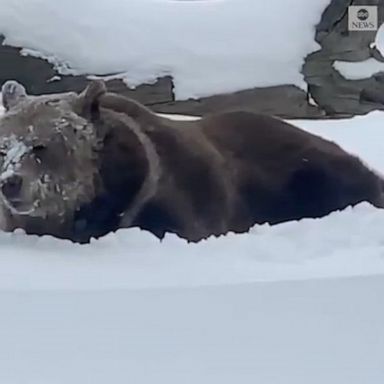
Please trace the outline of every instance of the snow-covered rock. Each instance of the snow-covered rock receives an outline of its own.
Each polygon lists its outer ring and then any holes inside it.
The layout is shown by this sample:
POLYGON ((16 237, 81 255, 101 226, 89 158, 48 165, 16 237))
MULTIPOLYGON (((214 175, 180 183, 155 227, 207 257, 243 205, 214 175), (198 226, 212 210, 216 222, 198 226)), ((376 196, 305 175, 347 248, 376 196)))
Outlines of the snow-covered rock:
POLYGON ((153 81, 158 77, 169 74, 174 78, 176 98, 182 99, 236 91, 253 87, 286 84, 304 85, 300 69, 305 56, 318 47, 313 38, 314 27, 329 0, 318 0, 310 2, 306 0, 282 0, 261 4, 252 0, 193 1, 139 0, 103 0, 96 2, 90 0, 57 2, 53 3, 49 0, 30 0, 22 4, 12 0, 0 0, 0 32, 6 36, 5 43, 26 48, 25 53, 44 57, 53 62, 65 73, 121 74, 131 86, 153 81))

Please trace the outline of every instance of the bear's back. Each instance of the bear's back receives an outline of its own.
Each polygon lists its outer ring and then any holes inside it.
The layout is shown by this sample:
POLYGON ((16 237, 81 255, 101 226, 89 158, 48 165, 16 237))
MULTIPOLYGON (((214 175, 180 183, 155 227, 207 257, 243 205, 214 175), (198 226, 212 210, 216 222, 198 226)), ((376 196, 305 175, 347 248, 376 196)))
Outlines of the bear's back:
POLYGON ((321 217, 335 210, 364 201, 368 201, 377 206, 383 206, 383 182, 379 176, 365 166, 357 157, 353 156, 334 143, 300 129, 274 117, 246 112, 230 112, 207 117, 200 122, 205 135, 224 155, 238 190, 241 201, 245 202, 244 211, 250 211, 258 223, 266 222, 275 223, 307 217, 321 217))

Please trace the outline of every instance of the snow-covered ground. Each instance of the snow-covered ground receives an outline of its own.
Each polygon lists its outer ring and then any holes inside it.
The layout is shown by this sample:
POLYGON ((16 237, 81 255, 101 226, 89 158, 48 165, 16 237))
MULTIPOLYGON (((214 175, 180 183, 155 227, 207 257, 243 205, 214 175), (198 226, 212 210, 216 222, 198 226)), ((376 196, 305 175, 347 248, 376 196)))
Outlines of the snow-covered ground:
POLYGON ((46 57, 58 65, 65 72, 103 74, 121 74, 131 86, 154 80, 158 75, 173 74, 175 81, 175 90, 177 98, 199 97, 219 93, 235 91, 256 86, 266 86, 290 83, 303 86, 304 82, 300 70, 305 56, 319 47, 314 41, 314 27, 319 22, 320 16, 330 0, 277 0, 269 2, 260 2, 253 0, 216 0, 194 1, 159 0, 67 0, 63 1, 41 0, 18 1, 14 0, 0 0, 0 32, 6 36, 5 43, 27 48, 25 53, 46 57))
POLYGON ((383 305, 384 277, 377 277, 282 283, 258 283, 232 287, 224 286, 189 289, 118 290, 97 292, 61 291, 0 292, 0 383, 5 384, 106 384, 123 383, 146 384, 343 384, 382 384, 384 379, 383 357, 384 347, 384 312, 383 305))

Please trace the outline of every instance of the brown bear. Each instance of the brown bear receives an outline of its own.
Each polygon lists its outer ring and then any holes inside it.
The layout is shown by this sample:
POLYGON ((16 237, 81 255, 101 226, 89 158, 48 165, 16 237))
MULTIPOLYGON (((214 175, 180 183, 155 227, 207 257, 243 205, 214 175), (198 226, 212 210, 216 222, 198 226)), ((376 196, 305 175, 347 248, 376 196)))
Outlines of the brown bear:
POLYGON ((323 139, 276 118, 243 111, 221 113, 193 121, 175 121, 157 115, 139 103, 117 94, 108 93, 102 81, 93 81, 81 94, 69 93, 35 96, 28 96, 20 84, 10 81, 3 86, 3 103, 7 110, 0 120, 0 198, 4 229, 24 228, 27 233, 48 234, 81 242, 85 242, 123 227, 139 227, 150 231, 160 238, 167 232, 173 232, 190 241, 197 241, 212 235, 246 231, 254 224, 267 222, 272 224, 309 217, 320 217, 366 200, 380 209, 384 206, 383 180, 357 158, 346 152, 334 143, 323 139))

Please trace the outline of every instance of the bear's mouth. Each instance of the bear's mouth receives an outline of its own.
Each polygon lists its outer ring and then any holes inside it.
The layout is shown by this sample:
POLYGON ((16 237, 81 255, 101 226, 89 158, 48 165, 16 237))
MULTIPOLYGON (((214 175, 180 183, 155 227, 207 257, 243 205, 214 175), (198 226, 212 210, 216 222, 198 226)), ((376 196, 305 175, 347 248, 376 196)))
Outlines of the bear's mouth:
POLYGON ((35 204, 29 204, 25 202, 21 199, 10 199, 6 198, 0 191, 0 196, 3 204, 9 211, 11 213, 15 215, 29 215, 33 213, 34 212, 36 208, 35 204))

